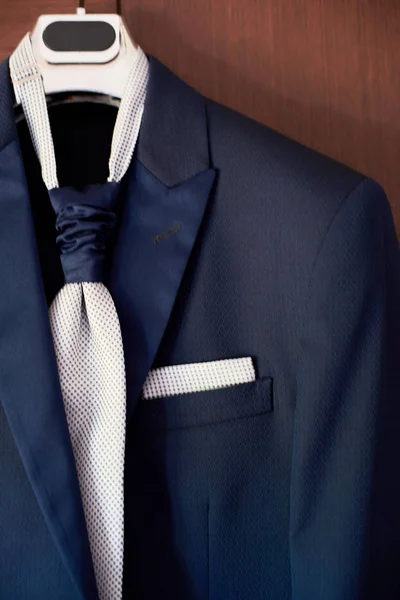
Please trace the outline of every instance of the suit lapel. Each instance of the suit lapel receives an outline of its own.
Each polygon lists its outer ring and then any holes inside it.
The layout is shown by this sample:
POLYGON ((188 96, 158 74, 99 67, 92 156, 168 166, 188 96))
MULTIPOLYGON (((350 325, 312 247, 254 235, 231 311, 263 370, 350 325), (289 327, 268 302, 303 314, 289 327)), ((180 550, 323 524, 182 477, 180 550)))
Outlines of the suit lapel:
POLYGON ((0 148, 0 258, 0 397, 20 455, 38 502, 60 553, 83 599, 96 599, 97 594, 79 486, 62 398, 45 294, 36 243, 28 189, 13 116, 13 95, 8 73, 8 60, 0 65, 0 148))
POLYGON ((214 171, 209 168, 182 184, 169 188, 156 179, 141 163, 135 165, 135 175, 131 181, 119 237, 115 249, 108 287, 114 299, 120 319, 123 336, 127 382, 127 415, 129 419, 139 397, 145 378, 152 365, 172 310, 185 269, 200 226, 214 177, 214 171))
MULTIPOLYGON (((48 314, 48 307, 36 240, 28 188, 13 115, 13 93, 7 60, 0 65, 0 279, 2 290, 0 297, 0 398, 22 460, 39 505, 65 564, 83 600, 95 600, 97 596, 94 574, 79 487, 63 404, 48 314)), ((143 120, 135 160, 125 178, 127 194, 111 267, 108 285, 120 315, 127 366, 128 418, 132 413, 146 376, 154 360, 176 298, 183 275, 203 218, 215 175, 209 163, 207 128, 204 99, 176 77, 155 59, 150 57, 150 77, 143 120)))
POLYGON ((216 172, 210 165, 205 107, 204 98, 175 76, 155 58, 150 57, 150 75, 143 120, 137 147, 137 160, 132 164, 127 176, 128 181, 127 196, 118 237, 114 251, 108 286, 113 296, 121 322, 125 354, 128 396, 128 420, 131 416, 145 380, 155 358, 175 302, 178 291, 206 209, 216 172))

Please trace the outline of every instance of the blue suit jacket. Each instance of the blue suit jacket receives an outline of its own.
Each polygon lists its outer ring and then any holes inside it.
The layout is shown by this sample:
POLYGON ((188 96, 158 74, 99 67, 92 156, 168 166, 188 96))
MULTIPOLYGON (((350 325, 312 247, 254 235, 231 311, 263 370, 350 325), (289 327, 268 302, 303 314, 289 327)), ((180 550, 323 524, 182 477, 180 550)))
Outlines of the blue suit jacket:
MULTIPOLYGON (((119 229, 110 257, 108 284, 120 316, 126 360, 128 393, 125 504, 124 598, 140 600, 387 600, 400 598, 400 257, 391 210, 381 186, 363 176, 201 96, 151 57, 150 81, 138 147, 124 182, 119 212, 119 229), (153 367, 252 356, 257 368, 257 381, 219 390, 146 401, 140 400, 141 388, 149 370, 153 367), (177 233, 154 244, 154 239, 178 223, 177 233)), ((25 124, 16 125, 7 60, 0 69, 0 600, 96 600, 97 595, 76 472, 63 407, 48 316, 48 307, 63 283, 52 210, 25 124)), ((61 185, 105 181, 114 112, 106 107, 55 107, 51 117, 61 185)))

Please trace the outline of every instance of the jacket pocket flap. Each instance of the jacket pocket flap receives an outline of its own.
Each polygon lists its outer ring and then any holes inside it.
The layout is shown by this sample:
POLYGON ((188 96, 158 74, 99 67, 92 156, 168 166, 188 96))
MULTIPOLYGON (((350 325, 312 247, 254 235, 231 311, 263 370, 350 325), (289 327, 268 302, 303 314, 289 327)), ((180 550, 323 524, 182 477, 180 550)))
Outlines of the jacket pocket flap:
POLYGON ((171 429, 196 426, 252 416, 272 411, 272 377, 263 377, 253 381, 213 390, 191 393, 187 393, 149 400, 140 400, 135 411, 136 417, 140 421, 140 426, 150 429, 171 429))

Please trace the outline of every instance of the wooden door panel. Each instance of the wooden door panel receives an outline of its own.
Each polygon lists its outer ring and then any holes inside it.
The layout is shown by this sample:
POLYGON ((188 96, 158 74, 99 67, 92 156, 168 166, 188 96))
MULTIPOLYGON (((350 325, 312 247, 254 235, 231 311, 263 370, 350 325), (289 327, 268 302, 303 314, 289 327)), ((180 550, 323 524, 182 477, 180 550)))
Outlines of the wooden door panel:
MULTIPOLYGON (((400 3, 389 0, 370 2, 362 0, 200 0, 119 0, 123 15, 133 35, 146 51, 158 57, 181 77, 208 96, 260 121, 303 143, 335 158, 377 180, 384 186, 392 206, 397 227, 400 234, 400 72, 398 65, 400 50, 400 3)), ((10 54, 24 34, 31 29, 37 17, 43 13, 75 12, 76 0, 0 0, 0 60, 10 54)), ((87 10, 91 12, 114 12, 118 0, 86 0, 87 10)))
POLYGON ((383 185, 390 200, 400 234, 400 3, 389 0, 370 2, 360 0, 122 0, 122 11, 131 31, 144 49, 161 59, 180 76, 210 97, 244 113, 374 178, 383 185))

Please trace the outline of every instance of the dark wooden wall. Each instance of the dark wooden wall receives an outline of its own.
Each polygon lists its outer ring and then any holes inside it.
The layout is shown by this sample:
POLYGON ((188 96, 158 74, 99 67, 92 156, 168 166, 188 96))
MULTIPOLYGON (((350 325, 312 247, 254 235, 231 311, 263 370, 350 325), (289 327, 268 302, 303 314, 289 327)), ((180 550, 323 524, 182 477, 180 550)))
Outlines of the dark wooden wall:
MULTIPOLYGON (((156 56, 185 80, 205 94, 353 167, 380 182, 389 196, 399 234, 400 223, 400 1, 390 0, 120 0, 123 15, 134 37, 146 51, 156 56)), ((0 60, 10 53, 27 30, 31 29, 38 15, 45 13, 75 11, 77 2, 69 0, 0 0, 0 60)), ((115 12, 116 0, 85 0, 88 12, 115 12)))

